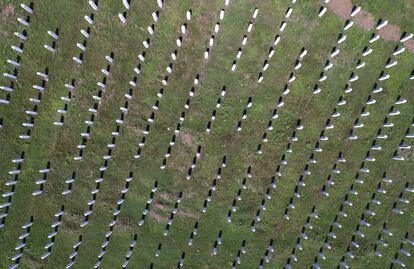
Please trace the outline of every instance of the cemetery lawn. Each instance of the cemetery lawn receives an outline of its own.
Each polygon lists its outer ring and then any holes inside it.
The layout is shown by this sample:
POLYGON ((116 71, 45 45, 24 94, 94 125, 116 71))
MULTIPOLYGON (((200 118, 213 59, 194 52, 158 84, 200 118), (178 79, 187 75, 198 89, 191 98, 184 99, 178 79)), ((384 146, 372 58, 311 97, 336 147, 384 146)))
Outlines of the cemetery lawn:
MULTIPOLYGON (((0 104, 0 118, 4 119, 0 133, 0 189, 3 194, 11 190, 5 183, 13 178, 8 172, 16 167, 11 161, 26 152, 4 228, 0 229, 0 268, 8 268, 11 264, 23 225, 34 215, 34 220, 19 268, 63 268, 69 263, 73 245, 82 234, 82 242, 73 268, 92 268, 96 263, 127 178, 132 170, 133 177, 115 225, 100 268, 121 268, 134 233, 139 236, 127 268, 175 268, 185 251, 184 268, 230 268, 244 239, 247 250, 237 268, 257 268, 272 237, 275 250, 265 268, 284 268, 312 208, 316 207, 319 218, 310 220, 315 228, 306 230, 309 240, 300 239, 304 251, 295 251, 299 261, 291 264, 295 268, 310 268, 323 244, 330 226, 358 172, 364 184, 354 184, 359 195, 349 197, 354 205, 345 209, 349 216, 340 220, 343 227, 334 231, 338 239, 331 240, 332 250, 325 250, 326 260, 318 259, 321 268, 335 268, 346 253, 359 220, 380 181, 387 194, 376 194, 382 205, 370 207, 377 215, 366 218, 372 227, 364 228, 365 238, 358 237, 359 249, 353 249, 354 259, 346 258, 350 268, 389 268, 406 232, 414 239, 413 214, 413 193, 403 192, 410 204, 398 204, 405 214, 398 216, 390 211, 407 181, 413 186, 414 157, 412 149, 398 151, 406 160, 394 161, 392 157, 402 140, 411 146, 414 140, 404 137, 413 119, 414 80, 409 80, 414 67, 414 51, 408 47, 402 54, 392 56, 395 46, 402 43, 380 39, 372 44, 368 43, 374 30, 366 30, 356 24, 344 32, 345 20, 329 8, 323 17, 317 16, 323 1, 290 1, 230 0, 229 6, 224 7, 224 0, 192 0, 166 1, 162 10, 155 1, 132 0, 125 25, 120 22, 118 15, 126 10, 121 1, 102 0, 95 15, 82 66, 71 60, 81 52, 76 45, 85 39, 79 31, 89 26, 83 17, 93 11, 86 1, 35 1, 17 79, 8 105, 0 104), (80 228, 104 160, 118 118, 125 103, 125 94, 131 87, 134 91, 110 160, 87 226, 80 228), (82 160, 75 161, 90 112, 100 82, 108 62, 104 57, 112 52, 114 60, 82 160), (21 124, 29 120, 25 112, 34 108, 28 99, 39 94, 32 85, 41 85, 41 78, 35 73, 48 67, 48 79, 29 142, 18 138, 28 130, 21 124), (283 216, 302 172, 329 117, 335 128, 324 131, 329 140, 319 142, 323 152, 314 153, 318 163, 309 165, 310 175, 304 177, 305 187, 299 187, 300 197, 294 199, 295 209, 289 209, 289 222, 283 216), (282 176, 275 179, 277 185, 255 225, 257 232, 251 232, 251 224, 282 158, 288 163, 281 167, 282 176), (383 150, 370 152, 376 162, 364 162, 370 173, 359 172, 361 165, 386 117, 395 126, 381 129, 389 138, 375 141, 383 150), (50 257, 42 260, 55 217, 63 204, 65 211, 50 257), (382 259, 374 255, 373 247, 385 221, 395 235, 387 239, 388 247, 381 249, 382 259), (54 126, 65 103, 60 99, 69 92, 64 85, 76 79, 76 86, 62 127, 54 126), (159 169, 181 114, 185 110, 186 114, 165 169, 159 169), (285 104, 278 109, 278 118, 272 120, 273 131, 266 129, 292 70, 297 78, 289 84, 290 93, 282 97, 285 104), (208 60, 204 60, 204 53, 222 7, 226 10, 208 60), (227 161, 205 214, 201 210, 225 154, 227 161), (160 103, 139 159, 134 158, 157 99, 160 103), (226 217, 250 165, 252 178, 248 178, 230 224, 226 217), (173 52, 177 48, 176 38, 182 34, 183 40, 166 87, 162 83, 173 52), (340 49, 324 82, 317 82, 334 45, 340 49), (254 23, 234 73, 230 70, 250 20, 254 23), (40 187, 34 182, 42 177, 38 170, 44 168, 49 160, 51 165, 42 195, 31 196, 40 187), (156 180, 158 186, 143 226, 137 225, 156 180), (184 194, 167 236, 162 235, 180 191, 184 194), (265 72, 261 69, 277 34, 282 38, 265 72), (46 32, 58 28, 59 32, 55 54, 42 47, 54 41, 46 32), (190 181, 186 177, 199 144, 203 147, 190 181), (250 96, 253 101, 239 132, 235 129, 250 96), (320 190, 331 174, 336 185, 328 187, 329 197, 322 197, 320 190), (338 164, 341 174, 331 173, 340 151, 348 162, 338 164), (308 51, 299 70, 293 69, 303 46, 308 51), (343 93, 352 71, 360 78, 351 83, 352 93, 343 93), (76 175, 71 194, 62 194, 74 170, 76 175), (135 88, 128 83, 137 75, 133 70, 139 62, 142 70, 135 88), (219 231, 224 235, 216 256, 211 253, 219 231), (358 140, 347 139, 357 119, 365 125, 354 130, 358 140), (200 225, 191 247, 187 243, 196 220, 200 225), (205 130, 214 109, 218 111, 209 134, 205 130), (388 70, 384 67, 390 57, 399 63, 388 70), (347 34, 346 42, 336 44, 339 32, 347 34), (377 82, 382 70, 391 76, 386 81, 377 82), (374 95, 370 91, 376 82, 384 89, 374 95), (215 106, 224 85, 226 89, 219 108, 215 106), (366 45, 374 51, 363 58, 361 52, 366 45), (355 65, 362 57, 366 67, 355 70, 355 65), (396 116, 387 116, 393 106, 401 112, 396 116), (384 171, 392 180, 392 184, 381 181, 384 171), (408 100, 406 104, 394 105, 399 96, 408 100), (368 117, 360 117, 363 106, 371 113, 368 117), (285 19, 287 7, 293 7, 292 17, 285 19), (159 9, 159 20, 155 23, 151 13, 159 9), (311 93, 316 83, 323 90, 318 94, 311 93), (155 24, 154 35, 149 35, 146 27, 155 24), (369 95, 377 101, 373 106, 366 104, 369 95), (187 22, 187 32, 183 36, 179 27, 187 22), (159 258, 153 255, 161 242, 162 248, 159 258), (336 118, 330 117, 335 108, 342 114, 336 118), (146 50, 144 63, 139 61, 138 55, 146 50), (192 20, 186 21, 185 14, 192 9, 192 20), (282 20, 287 22, 286 30, 279 32, 282 20), (151 41, 148 49, 141 43, 149 37, 151 41), (163 98, 156 97, 160 87, 164 89, 163 98), (298 138, 298 142, 290 142, 294 130, 298 138), (260 10, 256 19, 251 18, 256 7, 260 10), (346 101, 345 105, 336 105, 342 96, 346 101), (296 131, 298 118, 304 128, 296 131), (195 87, 194 97, 189 96, 190 87, 195 87), (183 109, 187 99, 191 102, 188 110, 183 109), (260 141, 265 130, 268 142, 260 141), (287 143, 291 143, 292 153, 286 151, 287 143), (259 72, 263 72, 263 81, 258 83, 259 72), (194 86, 195 75, 199 75, 199 84, 194 86), (256 154, 259 142, 263 153, 256 154)), ((13 67, 6 61, 17 57, 11 46, 21 42, 13 33, 26 28, 16 20, 29 15, 19 6, 22 1, 0 0, 0 44, 2 73, 13 73, 13 67)), ((354 0, 353 4, 360 6, 376 20, 381 18, 399 26, 401 32, 414 33, 414 1, 354 0)), ((414 268, 414 258, 399 254, 407 268, 414 268)), ((0 85, 9 86, 9 79, 1 76, 0 85)), ((405 248, 413 253, 414 247, 404 244, 405 248)), ((8 94, 0 90, 0 100, 8 94)))

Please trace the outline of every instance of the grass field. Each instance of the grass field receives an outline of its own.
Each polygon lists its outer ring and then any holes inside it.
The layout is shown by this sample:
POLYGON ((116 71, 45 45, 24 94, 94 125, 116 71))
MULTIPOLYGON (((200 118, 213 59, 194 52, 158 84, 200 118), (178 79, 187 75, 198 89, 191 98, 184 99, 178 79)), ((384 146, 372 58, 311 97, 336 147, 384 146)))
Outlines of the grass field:
POLYGON ((101 0, 95 11, 88 1, 34 1, 31 14, 19 5, 30 1, 0 0, 0 44, 2 73, 16 75, 0 77, 0 159, 1 218, 0 241, 0 268, 9 268, 18 263, 24 268, 122 268, 128 255, 128 268, 318 268, 403 268, 414 268, 414 258, 403 253, 414 253, 414 234, 413 187, 414 156, 412 148, 414 133, 414 39, 406 40, 413 31, 414 2, 410 0, 343 1, 363 10, 351 16, 352 9, 340 1, 238 0, 167 0, 160 6, 156 0, 132 1, 128 10, 121 0, 101 0), (367 25, 367 18, 390 21, 381 31, 367 25), (32 216, 33 220, 27 239, 19 239, 26 229, 21 228, 32 216), (33 195, 41 186, 35 182, 46 177, 41 195, 33 195), (13 33, 26 30, 28 39, 22 40, 13 33), (74 172, 75 176, 70 193, 64 193, 74 172), (388 246, 380 246, 377 240, 379 233, 388 246), (47 33, 59 28, 57 40, 47 33), (47 79, 35 74, 48 69, 47 79), (88 39, 79 32, 90 27, 88 39), (394 236, 384 234, 384 223, 394 236), (118 14, 126 14, 126 22, 122 23, 118 14), (147 206, 146 221, 139 223, 147 206), (82 57, 82 64, 76 63, 72 57, 82 57), (55 53, 45 49, 54 43, 55 53), (198 226, 196 235, 191 233, 196 222, 198 226), (93 14, 93 23, 83 18, 93 14), (113 64, 104 57, 113 54, 113 64), (135 248, 129 245, 137 234, 135 248), (14 161, 23 153, 22 163, 14 161), (64 215, 55 216, 64 206, 64 215), (20 45, 20 53, 10 47, 20 45), (375 255, 374 244, 382 255, 375 255), (41 173, 49 161, 50 169, 41 173), (392 181, 383 180, 384 172, 392 181), (44 86, 42 92, 32 86, 44 86), (235 58, 238 66, 231 70, 235 58), (246 253, 240 251, 243 241, 246 253), (64 99, 71 92, 71 101, 64 99), (81 245, 74 246, 81 236, 81 245), (74 89, 65 87, 73 82, 74 89), (164 156, 170 146, 170 156, 164 156), (372 194, 381 204, 375 204, 372 194), (240 264, 234 264, 239 254, 240 264), (341 163, 340 154, 347 160, 341 163))

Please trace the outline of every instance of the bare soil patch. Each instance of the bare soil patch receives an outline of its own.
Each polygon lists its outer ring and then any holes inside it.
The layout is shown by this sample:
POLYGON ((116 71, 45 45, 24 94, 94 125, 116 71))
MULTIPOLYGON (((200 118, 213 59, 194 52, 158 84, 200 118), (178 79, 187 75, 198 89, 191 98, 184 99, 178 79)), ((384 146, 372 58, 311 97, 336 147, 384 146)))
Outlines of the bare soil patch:
POLYGON ((161 198, 168 201, 172 201, 176 200, 177 196, 177 195, 172 194, 174 193, 165 192, 161 192, 163 193, 160 193, 161 198))
POLYGON ((198 219, 200 216, 201 215, 193 212, 191 212, 181 209, 179 209, 177 213, 179 216, 183 216, 184 217, 198 219))
POLYGON ((375 22, 376 24, 375 18, 369 13, 364 11, 360 11, 353 19, 356 24, 360 26, 367 31, 372 30, 375 26, 375 22))
POLYGON ((1 9, 1 13, 2 17, 8 17, 14 15, 15 11, 14 5, 10 4, 5 6, 1 9))
POLYGON ((153 211, 150 211, 149 213, 150 217, 154 218, 156 221, 160 223, 161 222, 165 222, 169 219, 168 218, 157 213, 153 211))
POLYGON ((191 146, 193 145, 194 137, 189 133, 182 130, 180 132, 179 138, 180 136, 181 141, 186 145, 191 146))
MULTIPOLYGON (((178 208, 177 215, 189 218, 193 218, 197 219, 201 216, 199 214, 182 209, 178 208)), ((169 214, 172 209, 167 208, 166 206, 159 202, 155 201, 154 200, 153 207, 158 209, 161 210, 161 211, 169 214)), ((165 221, 169 220, 167 216, 164 216, 153 211, 150 211, 150 215, 155 218, 158 222, 165 220, 165 221)))
POLYGON ((380 36, 386 40, 393 41, 399 41, 401 34, 400 27, 397 25, 393 24, 389 24, 383 28, 379 30, 379 34, 382 35, 380 36))
POLYGON ((328 3, 328 7, 336 14, 344 19, 348 19, 350 16, 350 15, 353 5, 351 0, 333 0, 328 3))
POLYGON ((162 204, 158 202, 154 202, 153 208, 154 207, 160 209, 162 211, 166 211, 168 210, 165 205, 162 204))

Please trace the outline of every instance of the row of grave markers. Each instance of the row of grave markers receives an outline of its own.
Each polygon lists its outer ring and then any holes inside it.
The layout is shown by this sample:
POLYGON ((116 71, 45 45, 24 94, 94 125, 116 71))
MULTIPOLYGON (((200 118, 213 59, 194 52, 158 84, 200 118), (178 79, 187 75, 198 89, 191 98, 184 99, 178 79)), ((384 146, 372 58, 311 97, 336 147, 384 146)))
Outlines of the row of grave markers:
MULTIPOLYGON (((14 36, 16 36, 20 41, 20 45, 12 45, 11 48, 17 55, 15 60, 11 59, 8 59, 7 62, 13 69, 12 73, 3 73, 3 76, 10 80, 9 86, 0 86, 0 90, 6 92, 6 99, 0 99, 0 104, 8 105, 10 103, 11 95, 15 88, 15 82, 18 77, 18 69, 20 69, 22 64, 21 57, 24 51, 25 42, 28 40, 28 32, 30 25, 31 20, 31 16, 34 11, 34 3, 31 1, 29 5, 23 4, 25 3, 20 4, 21 8, 28 14, 26 18, 18 17, 17 20, 24 28, 21 32, 14 32, 14 36)), ((3 126, 3 118, 0 118, 0 128, 4 127, 3 126)))
MULTIPOLYGON (((70 193, 71 188, 76 174, 77 173, 73 172, 72 177, 65 182, 68 184, 68 189, 64 191, 64 194, 70 193)), ((71 254, 70 258, 71 260, 69 264, 68 263, 67 268, 70 268, 75 263, 75 259, 80 243, 79 244, 75 244, 74 248, 76 248, 76 255, 71 254)), ((47 247, 48 248, 44 247, 48 250, 42 257, 42 259, 46 259, 51 253, 53 243, 48 242, 47 247)), ((35 193, 33 193, 33 195, 37 195, 43 192, 43 186, 45 182, 44 178, 41 183, 39 180, 40 188, 40 190, 35 193)), ((97 1, 94 2, 90 1, 89 3, 94 10, 97 11, 97 6, 93 3, 97 4, 97 1)), ((66 85, 69 90, 75 90, 74 89, 74 80, 71 85, 68 84, 66 85)), ((93 20, 93 15, 89 16, 87 19, 85 15, 85 19, 91 24, 91 20, 93 20)), ((144 59, 145 52, 138 57, 141 61, 144 61, 145 57, 144 59)), ((106 57, 106 59, 112 63, 113 63, 113 58, 110 56, 114 56, 112 55, 106 57)), ((103 74, 109 75, 109 70, 108 66, 107 69, 102 71, 103 74)), ((191 11, 192 10, 188 11, 186 17, 191 20, 191 11)), ((137 78, 135 78, 134 81, 129 82, 131 86, 135 86, 137 85, 132 85, 137 82, 137 78)), ((149 33, 153 35, 153 26, 148 28, 149 33)), ((69 91, 68 98, 63 98, 61 99, 66 99, 66 101, 70 101, 71 93, 70 91, 69 91)), ((181 29, 182 30, 184 34, 186 30, 186 25, 185 23, 181 29)), ((147 49, 149 47, 148 42, 150 41, 144 41, 144 45, 147 49)), ((177 45, 179 46, 181 45, 180 41, 183 39, 177 39, 177 45)), ((116 120, 117 124, 122 124, 122 118, 121 116, 121 120, 116 120)), ((172 55, 172 59, 176 58, 176 52, 175 51, 172 55)), ((61 124, 56 124, 55 122, 55 125, 59 126, 63 125, 63 120, 61 120, 61 124)), ((125 97, 130 99, 133 96, 128 96, 128 94, 125 94, 125 97)), ((67 106, 62 110, 63 114, 65 114, 67 106)), ((99 86, 105 85, 104 81, 103 83, 98 83, 98 87, 99 86)), ((91 200, 90 206, 92 205, 96 198, 91 200)), ((126 101, 126 104, 124 110, 128 111, 127 110, 128 106, 126 101)), ((56 235, 57 231, 55 231, 55 233, 52 237, 54 243, 54 236, 56 235)), ((46 175, 48 171, 44 170, 44 175, 46 175)), ((99 182, 97 182, 98 186, 97 189, 99 192, 99 182)), ((56 229, 59 225, 55 226, 51 226, 56 229)), ((154 19, 157 20, 157 16, 156 18, 153 14, 154 19)), ((136 68, 133 72, 137 73, 136 68)), ((89 134, 88 130, 84 133, 89 134)), ((92 114, 94 111, 89 110, 92 114)), ((159 14, 159 12, 155 13, 154 11, 154 14, 159 14)), ((50 167, 50 163, 48 163, 49 169, 50 167)), ((87 223, 87 219, 86 221, 82 224, 87 223)), ((169 66, 170 71, 171 70, 171 66, 169 66)), ((140 70, 141 69, 138 69, 138 74, 140 70)), ((106 159, 111 159, 109 158, 103 158, 106 159)), ((110 157, 110 152, 108 154, 110 157)), ((109 240, 107 240, 108 242, 109 244, 109 240)), ((60 113, 62 112, 57 111, 60 113)), ((89 211, 92 212, 92 210, 89 211)), ((96 266, 99 267, 99 265, 96 266)), ((129 183, 128 181, 127 184, 129 183)), ((123 195, 125 194, 124 192, 123 195)))
MULTIPOLYGON (((54 228, 54 232, 51 232, 52 236, 49 237, 52 241, 47 244, 46 244, 45 248, 46 248, 48 252, 47 252, 41 257, 45 256, 45 258, 50 254, 54 241, 55 236, 57 233, 57 228, 61 224, 57 224, 56 223, 52 224, 52 228, 54 228)), ((34 193, 38 193, 40 194, 43 190, 43 186, 46 181, 46 176, 50 168, 50 163, 49 161, 45 169, 41 169, 40 173, 42 173, 43 177, 43 179, 38 181, 40 182, 35 184, 41 185, 39 191, 33 193, 33 195, 38 195, 34 193)), ((213 247, 213 251, 212 249, 213 254, 217 254, 218 247, 221 243, 222 239, 222 232, 220 229, 219 235, 218 235, 213 247)), ((205 208, 204 212, 206 211, 208 202, 212 201, 211 200, 211 196, 212 192, 210 189, 207 199, 205 200, 203 209, 205 208)), ((389 59, 387 63, 386 68, 389 68, 395 66, 397 62, 389 59)), ((389 116, 399 115, 398 110, 397 110, 393 107, 390 111, 389 116)), ((380 81, 385 80, 389 78, 389 74, 388 76, 385 72, 381 74, 379 78, 380 81)), ((184 262, 185 252, 182 253, 184 253, 181 257, 177 267, 179 266, 182 267, 184 262)), ((399 97, 397 100, 396 104, 402 104, 407 103, 405 99, 399 97), (405 100, 405 102, 403 101, 401 100, 405 100)), ((355 124, 354 125, 354 129, 357 129, 363 127, 357 120, 355 124)), ((249 99, 247 103, 247 108, 251 107, 252 103, 252 97, 249 97, 249 99)), ((299 130, 303 128, 303 126, 299 120, 296 127, 299 130)), ((242 119, 245 119, 247 116, 247 112, 246 108, 243 112, 242 119)), ((384 127, 392 127, 392 124, 391 124, 385 120, 384 127)), ((63 214, 63 206, 61 212, 61 214, 58 214, 57 219, 58 217, 58 222, 60 222, 60 219, 63 214)), ((395 155, 393 156, 394 160, 402 160, 399 155, 395 155)), ((369 98, 367 104, 367 105, 375 103, 372 99, 369 98)), ((193 159, 193 162, 191 168, 195 168, 196 162, 197 159, 193 159)), ((403 144, 399 146, 401 147, 399 148, 407 148, 407 144, 403 144)), ((251 167, 250 166, 247 173, 248 177, 251 177, 250 171, 251 167)), ((371 40, 375 39, 374 41, 378 39, 378 35, 374 36, 373 36, 371 40)), ((167 225, 171 225, 172 223, 172 219, 170 216, 170 219, 167 225), (171 219, 171 224, 169 223, 170 221, 171 219)), ((164 86, 168 83, 168 79, 163 81, 164 86)), ((180 43, 182 39, 177 39, 177 45, 182 43, 180 43)), ((394 206, 393 210, 398 212, 398 207, 394 206)), ((322 82, 325 79, 323 75, 322 77, 323 72, 322 72, 320 80, 323 79, 322 82)), ((354 79, 358 79, 354 76, 350 77, 350 81, 354 79)), ((325 137, 325 136, 321 134, 320 141, 324 141, 321 138, 325 137)), ((152 201, 153 193, 155 191, 151 191, 152 197, 150 196, 151 201, 152 201)), ((306 225, 310 227, 309 218, 306 225)), ((154 116, 150 116, 148 120, 149 122, 151 118, 154 119, 154 116)), ((216 107, 218 108, 220 104, 218 100, 216 107)), ((296 136, 295 133, 292 137, 292 141, 296 136)), ((224 166, 223 167, 225 166, 225 156, 223 159, 224 166)), ((221 173, 221 170, 219 169, 218 175, 222 174, 221 173)), ((342 36, 341 38, 341 35, 339 39, 338 37, 338 41, 344 37, 342 36)), ((127 104, 123 107, 127 110, 127 104)), ((351 138, 355 136, 349 136, 351 137, 348 139, 354 140, 351 138)), ((332 50, 336 53, 340 53, 335 50, 332 50)), ((188 103, 186 102, 187 107, 189 105, 189 101, 188 103)), ((212 117, 216 115, 213 111, 213 115, 212 117)), ((200 152, 198 152, 198 155, 201 151, 201 145, 200 147, 200 152)), ((191 179, 191 174, 189 171, 189 175, 191 179)), ((395 51, 399 53, 399 49, 395 51)), ((349 191, 353 192, 353 188, 349 191)), ((238 255, 239 259, 240 257, 240 252, 238 255)), ((177 207, 174 207, 175 210, 177 210, 177 207)), ((121 118, 119 121, 123 120, 121 116, 121 118)), ((54 48, 55 44, 51 47, 54 48)), ((262 207, 264 207, 263 203, 262 202, 262 207)), ((50 51, 52 51, 50 49, 46 48, 50 51)), ((135 242, 136 240, 136 234, 135 236, 135 242)), ((104 255, 100 255, 102 256, 97 258, 100 258, 104 255)), ((156 107, 158 108, 159 103, 156 107)), ((111 156, 110 152, 108 155, 111 156)), ((168 230, 166 227, 167 232, 168 234, 168 230)), ((49 35, 53 37, 50 33, 49 35)), ((351 131, 351 135, 352 134, 353 131, 351 131)), ((239 132, 242 129, 240 128, 239 132)), ((295 193, 297 193, 296 191, 295 189, 295 193)), ((177 203, 179 203, 178 201, 177 199, 177 203)), ((241 245, 245 245, 245 242, 244 244, 241 245)), ((32 112, 36 110, 31 111, 32 112)), ((15 174, 18 175, 18 174, 19 173, 15 174)), ((242 183, 245 184, 245 183, 246 182, 242 183)), ((215 186, 215 185, 216 184, 212 185, 215 186)), ((76 256, 77 255, 73 256, 76 257, 76 256)), ((216 26, 217 28, 217 23, 216 26)), ((332 52, 331 55, 332 57, 332 52)), ((296 70, 296 65, 295 68, 296 70)), ((168 71, 168 66, 167 69, 168 71)), ((43 86, 38 86, 41 87, 43 86)), ((145 144, 145 139, 144 142, 145 144)), ((182 192, 181 195, 182 197, 182 192)), ((173 212, 172 215, 173 217, 173 212)), ((165 236, 165 231, 164 234, 165 236)))
MULTIPOLYGON (((396 65, 396 61, 393 61, 389 58, 386 65, 386 69, 396 65)), ((285 211, 285 218, 289 219, 289 217, 287 213, 289 207, 294 209, 293 201, 292 203, 293 198, 291 198, 290 201, 288 208, 285 211)), ((300 197, 299 193, 298 192, 297 193, 298 187, 302 181, 303 180, 299 180, 298 183, 295 188, 294 197, 300 197)), ((402 104, 406 103, 406 100, 400 96, 397 99, 396 104, 402 104)), ((379 80, 384 80, 390 77, 383 73, 380 75, 379 80)), ((315 152, 320 152, 321 150, 319 146, 319 141, 318 141, 315 147, 315 152)), ((390 114, 394 115, 399 113, 392 108, 391 109, 390 114)), ((307 166, 306 164, 304 172, 306 174, 310 174, 310 173, 307 168, 308 164, 307 166)), ((377 38, 373 41, 372 37, 369 43, 372 43, 379 38, 377 38)), ((399 49, 397 45, 395 51, 398 54, 399 49)), ((352 80, 356 76, 352 75, 351 74, 350 80, 352 80)), ((327 125, 328 126, 333 127, 333 124, 332 126, 328 120, 327 125)), ((324 136, 322 132, 320 139, 325 137, 324 136)), ((369 115, 369 111, 368 113, 363 111, 363 113, 369 115)), ((360 67, 361 66, 360 61, 360 59, 358 62, 360 67)), ((289 263, 288 263, 287 267, 291 268, 289 263)), ((334 170, 338 171, 334 165, 334 170)), ((284 163, 283 158, 281 162, 282 163, 284 163)), ((313 160, 312 156, 310 160, 313 160)), ((260 207, 263 207, 263 203, 262 201, 262 206, 260 207)), ((300 178, 304 177, 302 175, 300 178)), ((292 256, 295 253, 293 252, 292 256)), ((340 104, 338 101, 338 105, 340 104)), ((327 139, 323 139, 321 140, 325 140, 327 139)), ((341 154, 340 157, 341 159, 341 154)))
MULTIPOLYGON (((140 221, 138 223, 140 226, 144 224, 146 214, 149 212, 149 208, 153 200, 154 194, 157 189, 158 184, 156 181, 154 187, 151 191, 149 199, 148 199, 140 221)), ((173 218, 178 209, 178 205, 181 200, 182 193, 180 193, 175 205, 170 215, 170 217, 166 225, 164 232, 164 236, 168 235, 168 231, 172 224, 173 218)), ((152 123, 154 122, 155 114, 153 111, 148 119, 148 122, 152 123)), ((184 259, 185 255, 184 252, 177 266, 182 266, 184 259)), ((162 82, 163 86, 167 86, 168 82, 168 76, 166 76, 162 82)), ((182 37, 178 38, 176 43, 178 47, 181 47, 182 37)), ((186 31, 186 23, 181 27, 181 31, 184 35, 186 31)), ((173 60, 176 60, 177 50, 175 50, 171 55, 173 60)), ((155 111, 158 110, 159 104, 158 99, 153 107, 155 111)), ((140 144, 137 146, 142 147, 145 145, 145 137, 143 137, 140 144)), ((187 20, 191 20, 191 10, 186 13, 187 20)), ((167 68, 167 72, 170 73, 172 72, 172 63, 167 68)), ((194 84, 197 85, 198 83, 198 74, 194 80, 194 84)), ((140 147, 136 156, 135 154, 135 158, 140 158, 140 147)), ((158 97, 162 97, 163 90, 162 88, 158 94, 158 97)), ((189 100, 187 100, 185 107, 187 110, 189 107, 189 100)), ((201 154, 201 147, 199 147, 197 155, 201 154)), ((215 30, 216 32, 220 31, 216 24, 215 30)), ((161 245, 159 245, 159 250, 155 253, 160 253, 161 245)), ((149 126, 148 125, 146 129, 148 134, 149 132, 149 126)), ((228 5, 228 1, 226 0, 224 5, 228 5)), ((194 95, 194 88, 192 88, 192 92, 194 95)), ((195 166, 195 161, 192 165, 195 166)), ((98 260, 97 264, 100 262, 98 260)), ((176 128, 179 130, 179 127, 176 128)))
MULTIPOLYGON (((386 64, 386 68, 390 68, 396 65, 396 62, 389 59, 386 64)), ((396 104, 403 104, 407 101, 406 100, 400 96, 397 99, 396 104)), ((389 76, 385 75, 387 74, 382 73, 379 78, 379 80, 384 80, 388 79, 389 76)), ((396 54, 400 54, 399 53, 404 50, 402 49, 397 46, 395 50, 396 54)), ((370 41, 371 44, 377 40, 378 40, 378 36, 373 36, 370 41)), ((354 81, 358 79, 355 75, 351 75, 350 80, 350 81, 354 81)), ((387 24, 385 23, 381 23, 381 20, 378 27, 377 25, 377 29, 379 29, 385 25, 387 24)), ((359 63, 358 64, 359 68, 363 67, 364 64, 359 63)), ((344 38, 340 36, 337 41, 341 40, 344 40, 344 38)), ((389 113, 394 114, 399 114, 397 113, 392 111, 389 113)), ((345 103, 340 100, 338 103, 338 105, 341 103, 345 103)), ((301 126, 299 121, 297 126, 301 126)), ((322 74, 320 78, 323 78, 322 74)), ((357 14, 355 13, 353 12, 353 14, 357 14)), ((349 22, 346 23, 349 24, 349 22)), ((322 79, 323 80, 327 78, 322 79)), ((345 27, 347 26, 346 24, 345 27)), ((349 30, 349 25, 348 28, 349 30)))

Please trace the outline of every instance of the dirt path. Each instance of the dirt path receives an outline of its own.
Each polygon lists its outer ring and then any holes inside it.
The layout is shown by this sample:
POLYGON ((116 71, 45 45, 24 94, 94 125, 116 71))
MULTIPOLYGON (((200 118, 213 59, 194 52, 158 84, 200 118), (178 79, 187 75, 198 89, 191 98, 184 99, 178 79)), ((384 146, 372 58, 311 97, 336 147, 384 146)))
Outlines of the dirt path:
MULTIPOLYGON (((352 0, 331 0, 328 4, 328 8, 336 14, 344 19, 349 19, 350 15, 353 5, 352 0)), ((375 27, 377 20, 373 15, 363 10, 361 10, 353 19, 354 23, 367 31, 371 30, 375 27)), ((398 42, 402 34, 401 30, 399 25, 389 23, 389 24, 384 27, 378 31, 380 35, 384 40, 398 42)), ((405 42, 404 45, 411 53, 414 53, 414 40, 412 39, 405 42)), ((384 20, 387 18, 383 18, 384 20)))

